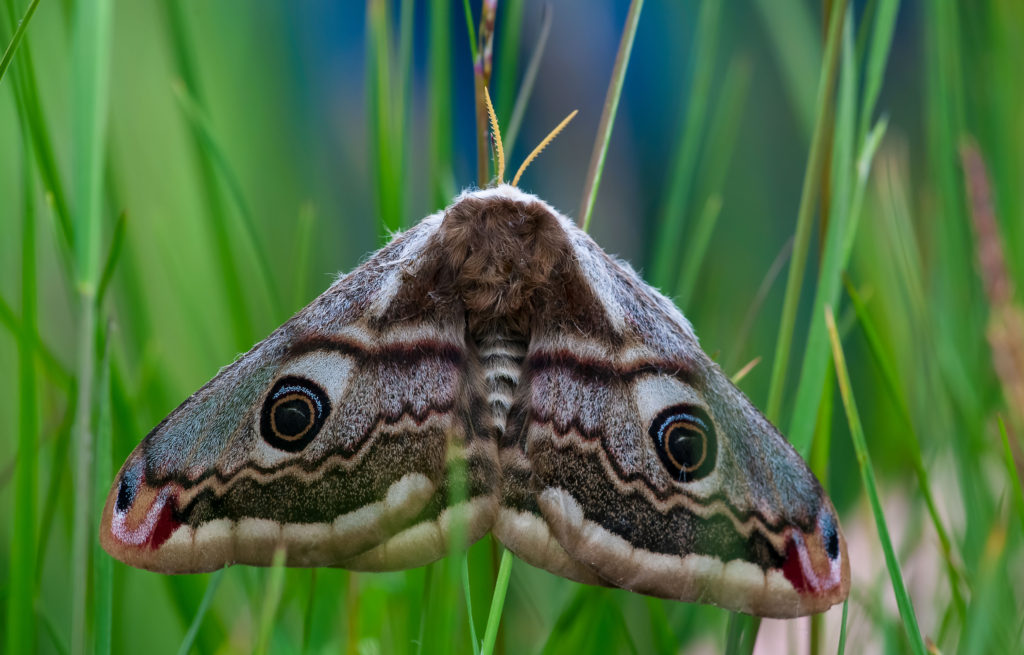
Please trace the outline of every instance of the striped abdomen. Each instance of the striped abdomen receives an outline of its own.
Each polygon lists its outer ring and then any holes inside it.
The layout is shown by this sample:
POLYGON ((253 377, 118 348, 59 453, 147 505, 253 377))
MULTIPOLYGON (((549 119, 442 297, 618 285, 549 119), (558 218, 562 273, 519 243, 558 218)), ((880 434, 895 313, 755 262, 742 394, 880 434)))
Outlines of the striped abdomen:
POLYGON ((478 350, 487 390, 486 402, 499 438, 504 434, 510 409, 513 402, 527 348, 527 344, 524 337, 500 330, 496 330, 478 337, 478 350))

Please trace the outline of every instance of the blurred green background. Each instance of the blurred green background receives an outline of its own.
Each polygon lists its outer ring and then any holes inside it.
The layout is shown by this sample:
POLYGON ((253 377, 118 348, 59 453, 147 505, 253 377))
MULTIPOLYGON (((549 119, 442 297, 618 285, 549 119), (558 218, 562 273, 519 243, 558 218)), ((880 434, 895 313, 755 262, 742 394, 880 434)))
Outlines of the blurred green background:
MULTIPOLYGON (((681 306, 711 355, 732 375, 761 357, 739 384, 809 459, 839 509, 854 571, 850 601, 821 618, 759 624, 722 611, 578 585, 515 562, 497 640, 497 652, 835 652, 844 645, 851 652, 1021 652, 1024 647, 1024 501, 1017 472, 1024 432, 1024 321, 1019 290, 1024 282, 1024 6, 1020 1, 758 0, 739 2, 647 0, 640 14, 589 231, 605 249, 626 258, 681 306), (857 409, 841 401, 824 307, 834 306, 857 409), (870 463, 853 446, 865 436, 870 463)), ((111 477, 140 438, 188 395, 401 228, 442 207, 461 189, 478 185, 472 31, 480 30, 480 1, 297 2, 166 0, 0 0, 0 48, 22 36, 0 63, 0 368, 0 618, 4 652, 216 652, 475 653, 488 621, 500 549, 487 537, 461 558, 391 575, 234 567, 221 574, 169 577, 127 568, 99 551, 95 526, 111 477)), ((512 169, 573 108, 581 114, 525 174, 520 185, 576 218, 630 2, 622 0, 498 1, 490 87, 512 169)))

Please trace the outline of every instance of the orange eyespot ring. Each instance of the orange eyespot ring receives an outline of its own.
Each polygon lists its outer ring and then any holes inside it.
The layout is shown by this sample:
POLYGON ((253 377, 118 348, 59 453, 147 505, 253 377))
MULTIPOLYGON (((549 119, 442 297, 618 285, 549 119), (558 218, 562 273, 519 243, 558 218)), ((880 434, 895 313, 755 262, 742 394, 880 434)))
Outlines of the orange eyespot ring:
POLYGON ((326 417, 330 412, 330 401, 321 387, 310 380, 289 375, 277 381, 266 398, 261 415, 261 433, 265 441, 273 447, 290 452, 300 452, 318 433, 326 417))
POLYGON ((300 439, 314 426, 316 415, 316 408, 310 397, 302 393, 293 392, 276 399, 270 411, 271 427, 274 434, 282 438, 291 440, 300 439))
POLYGON ((654 441, 658 455, 668 471, 679 482, 690 482, 703 478, 714 470, 717 453, 717 442, 712 421, 705 411, 699 407, 691 405, 674 405, 663 410, 654 418, 648 432, 654 441))

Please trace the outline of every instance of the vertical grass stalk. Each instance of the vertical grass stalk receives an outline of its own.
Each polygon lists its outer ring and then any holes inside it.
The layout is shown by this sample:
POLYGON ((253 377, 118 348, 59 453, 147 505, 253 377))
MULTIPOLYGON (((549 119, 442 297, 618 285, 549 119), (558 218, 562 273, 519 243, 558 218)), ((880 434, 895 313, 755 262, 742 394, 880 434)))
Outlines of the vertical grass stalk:
POLYGON ((622 89, 644 0, 631 0, 631 3, 617 53, 589 165, 580 207, 579 220, 583 230, 588 231, 614 124, 622 89))
POLYGON ((432 0, 428 8, 429 16, 428 78, 429 86, 429 128, 428 138, 431 165, 430 194, 432 208, 443 207, 454 195, 456 186, 452 169, 453 111, 453 94, 451 68, 452 63, 451 44, 451 13, 452 3, 448 0, 432 0))
POLYGON ((97 325, 95 300, 100 273, 99 266, 102 229, 102 196, 109 93, 109 72, 113 25, 113 0, 81 0, 75 7, 73 43, 73 78, 72 101, 75 108, 73 123, 73 173, 75 197, 75 269, 79 299, 78 394, 75 428, 76 455, 75 498, 72 543, 72 619, 71 646, 73 654, 84 653, 87 645, 88 585, 91 544, 95 538, 92 506, 94 441, 91 417, 94 397, 95 352, 97 325))
POLYGON ((473 63, 477 154, 477 184, 482 188, 488 183, 490 176, 489 138, 489 119, 483 90, 489 85, 493 63, 493 45, 497 8, 497 0, 482 0, 480 22, 474 47, 474 59, 473 63))
POLYGON ((9 585, 7 593, 6 644, 8 653, 26 653, 35 651, 35 610, 37 554, 36 547, 38 456, 38 421, 36 391, 35 348, 37 327, 36 234, 31 146, 23 130, 22 149, 22 170, 23 178, 21 290, 22 318, 18 340, 19 425, 18 433, 13 504, 12 538, 9 555, 9 585))
POLYGON ((499 569, 482 645, 480 651, 480 655, 491 655, 494 651, 508 586, 511 574, 514 557, 510 550, 504 549, 502 553, 499 569))
POLYGON ((278 548, 274 554, 266 586, 266 590, 260 616, 258 638, 253 652, 259 655, 267 654, 274 630, 274 624, 281 598, 284 584, 284 576, 286 557, 286 552, 284 548, 278 548))
MULTIPOLYGON (((109 481, 113 478, 112 463, 112 435, 110 361, 110 328, 109 323, 106 329, 97 393, 94 489, 92 496, 94 507, 102 507, 106 499, 109 481)), ((103 550, 98 539, 94 538, 92 543, 93 555, 92 597, 93 631, 92 655, 108 655, 111 650, 112 610, 112 584, 113 560, 103 550)))
POLYGON ((674 163, 666 187, 667 199, 661 213, 659 224, 661 235, 657 240, 653 259, 652 284, 667 291, 671 273, 678 269, 678 254, 686 215, 690 208, 690 194, 696 183, 696 169, 698 155, 705 131, 706 118, 710 104, 710 89, 721 20, 721 2, 714 0, 702 0, 694 33, 693 60, 693 71, 687 95, 686 114, 680 142, 675 149, 674 163))
POLYGON ((899 563, 891 540, 878 494, 874 473, 854 397, 840 340, 831 307, 825 307, 825 318, 832 349, 836 374, 864 487, 872 510, 900 615, 912 651, 917 655, 923 655, 927 653, 917 622, 912 603, 905 585, 899 563))
POLYGON ((1 83, 7 70, 19 46, 39 2, 39 0, 32 0, 26 10, 24 15, 17 25, 10 41, 0 61, 0 81, 1 83))
POLYGON ((847 0, 840 0, 840 5, 834 8, 829 28, 824 59, 820 73, 818 89, 816 121, 803 183, 793 248, 772 368, 766 412, 766 416, 775 423, 779 421, 795 321, 803 279, 817 194, 820 189, 819 179, 822 173, 825 153, 827 117, 831 114, 834 101, 833 89, 837 75, 842 28, 846 12, 847 0))
POLYGON ((224 575, 225 569, 220 569, 211 574, 207 583, 207 587, 199 606, 178 650, 178 655, 187 655, 191 652, 206 614, 210 606, 222 579, 224 575))
MULTIPOLYGON (((196 178, 200 184, 209 220, 204 223, 213 238, 218 275, 224 286, 223 290, 235 348, 246 349, 252 344, 253 336, 250 324, 250 315, 241 275, 236 260, 228 227, 226 205, 210 153, 204 146, 201 123, 186 116, 190 134, 193 159, 198 166, 196 178)), ((205 98, 201 88, 191 45, 186 34, 185 18, 180 7, 181 0, 164 0, 158 4, 163 8, 175 69, 185 89, 177 95, 192 100, 198 108, 205 107, 205 98)))

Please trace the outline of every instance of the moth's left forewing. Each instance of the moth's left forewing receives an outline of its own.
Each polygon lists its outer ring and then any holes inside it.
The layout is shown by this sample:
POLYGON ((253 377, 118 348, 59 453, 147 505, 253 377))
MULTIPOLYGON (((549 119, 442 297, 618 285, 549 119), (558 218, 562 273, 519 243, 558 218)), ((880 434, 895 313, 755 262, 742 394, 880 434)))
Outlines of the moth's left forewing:
POLYGON ((427 563, 447 552, 448 529, 454 512, 468 521, 463 533, 474 540, 490 527, 497 476, 495 454, 471 440, 470 408, 474 400, 465 341, 465 317, 456 305, 433 303, 408 289, 416 283, 417 265, 442 219, 437 215, 404 232, 206 384, 155 428, 129 457, 116 478, 103 512, 100 534, 104 549, 127 564, 164 572, 205 572, 231 563, 270 564, 275 548, 286 548, 289 565, 340 565, 360 569, 394 569, 427 563), (470 496, 457 508, 450 506, 447 468, 454 457, 474 461, 470 496))
POLYGON ((627 264, 608 256, 589 237, 562 218, 585 288, 566 292, 592 298, 601 311, 573 312, 571 303, 554 303, 536 318, 527 361, 529 408, 523 429, 539 509, 565 554, 610 584, 645 593, 682 600, 708 602, 763 616, 795 616, 823 610, 846 597, 850 579, 845 546, 833 508, 812 473, 780 434, 702 351, 688 322, 669 301, 643 282, 627 264))

